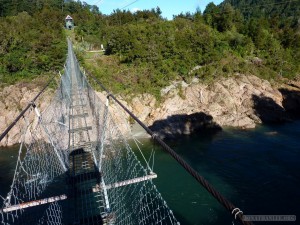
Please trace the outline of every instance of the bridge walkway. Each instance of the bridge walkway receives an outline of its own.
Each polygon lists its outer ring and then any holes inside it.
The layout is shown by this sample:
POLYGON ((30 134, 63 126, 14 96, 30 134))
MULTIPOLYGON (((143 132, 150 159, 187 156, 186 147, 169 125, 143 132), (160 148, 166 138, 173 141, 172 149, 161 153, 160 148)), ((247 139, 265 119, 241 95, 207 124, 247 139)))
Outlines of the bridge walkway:
POLYGON ((69 188, 69 194, 71 197, 71 204, 74 221, 73 225, 90 224, 106 224, 105 221, 104 206, 103 195, 101 189, 95 189, 100 182, 101 176, 93 160, 93 148, 96 148, 95 144, 91 142, 91 136, 93 129, 91 112, 88 99, 88 95, 76 73, 74 61, 74 57, 70 55, 71 59, 71 104, 69 110, 69 141, 70 139, 69 148, 70 152, 69 157, 69 176, 68 180, 69 188))

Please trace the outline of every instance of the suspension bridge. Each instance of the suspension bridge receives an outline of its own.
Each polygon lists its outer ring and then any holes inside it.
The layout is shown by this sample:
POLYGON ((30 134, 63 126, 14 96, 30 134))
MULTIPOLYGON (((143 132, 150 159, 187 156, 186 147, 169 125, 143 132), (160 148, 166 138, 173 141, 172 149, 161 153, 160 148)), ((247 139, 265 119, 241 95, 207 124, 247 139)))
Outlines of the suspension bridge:
POLYGON ((135 120, 172 156, 201 184, 243 224, 253 224, 242 219, 242 211, 227 200, 136 117, 98 81, 96 81, 107 93, 107 97, 104 101, 95 92, 80 67, 72 48, 72 43, 68 39, 68 54, 63 74, 60 74, 60 83, 51 103, 42 113, 35 103, 35 101, 46 87, 39 94, 21 113, 0 137, 0 141, 19 120, 23 119, 24 125, 19 127, 22 138, 14 177, 7 196, 3 197, 3 203, 0 209, 0 223, 4 225, 15 224, 48 224, 55 225, 68 224, 72 225, 95 224, 118 225, 133 224, 180 224, 152 181, 157 177, 150 167, 141 163, 138 159, 109 109, 110 101, 114 101, 135 120), (35 113, 36 120, 32 122, 27 119, 28 113, 35 113))

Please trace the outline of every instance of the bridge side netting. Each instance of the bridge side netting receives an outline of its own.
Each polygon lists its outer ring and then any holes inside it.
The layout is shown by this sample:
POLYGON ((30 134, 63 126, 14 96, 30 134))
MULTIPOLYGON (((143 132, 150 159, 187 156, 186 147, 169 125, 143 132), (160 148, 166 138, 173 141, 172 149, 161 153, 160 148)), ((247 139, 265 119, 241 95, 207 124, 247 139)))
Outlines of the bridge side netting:
POLYGON ((62 221, 62 207, 56 202, 54 202, 49 205, 41 219, 39 219, 38 223, 37 221, 37 225, 52 225, 63 224, 62 221))
POLYGON ((107 187, 107 194, 108 200, 101 213, 107 215, 108 221, 118 225, 127 224, 179 224, 172 212, 158 191, 151 179, 147 179, 153 172, 148 169, 143 167, 128 142, 124 134, 129 131, 124 129, 125 119, 121 107, 118 115, 112 114, 110 110, 110 104, 114 104, 113 100, 108 100, 100 94, 95 92, 87 80, 84 74, 80 70, 79 65, 76 61, 77 71, 78 71, 77 78, 86 90, 91 111, 93 115, 93 123, 95 127, 94 131, 96 134, 94 153, 96 161, 95 163, 101 173, 103 185, 107 187), (145 178, 146 180, 139 182, 114 188, 113 186, 121 182, 132 181, 139 178, 145 178), (123 124, 115 124, 117 117, 119 122, 123 116, 123 124), (122 130, 118 129, 122 126, 122 130))
POLYGON ((56 202, 38 209, 35 209, 29 205, 41 199, 51 197, 59 194, 55 186, 61 181, 61 177, 65 173, 68 162, 67 158, 68 152, 68 110, 70 102, 68 97, 70 89, 68 79, 67 69, 68 65, 66 65, 65 73, 61 77, 61 81, 58 89, 55 93, 50 105, 42 112, 37 108, 32 107, 24 116, 19 126, 22 137, 16 168, 10 191, 3 200, 2 209, 0 212, 0 224, 45 224, 45 218, 51 218, 52 222, 46 224, 60 224, 62 211, 56 202), (42 215, 44 219, 38 220, 42 215), (35 119, 29 122, 29 118, 35 119), (27 207, 23 208, 24 204, 27 207))
POLYGON ((64 224, 64 220, 69 214, 73 214, 67 219, 68 223, 87 224, 94 224, 100 218, 103 223, 120 225, 133 224, 179 224, 154 184, 152 179, 156 177, 152 170, 143 166, 128 143, 123 124, 118 122, 125 116, 123 112, 114 110, 111 114, 111 100, 107 100, 103 94, 95 92, 80 68, 69 41, 68 56, 60 83, 49 106, 41 113, 37 107, 32 109, 30 113, 35 113, 36 121, 27 124, 21 129, 23 136, 23 141, 19 152, 19 156, 11 189, 4 199, 0 216, 2 224, 64 224), (36 207, 19 207, 34 202, 38 202, 42 199, 46 199, 63 194, 68 196, 66 201, 71 207, 64 207, 64 203, 55 200, 49 203, 36 207))

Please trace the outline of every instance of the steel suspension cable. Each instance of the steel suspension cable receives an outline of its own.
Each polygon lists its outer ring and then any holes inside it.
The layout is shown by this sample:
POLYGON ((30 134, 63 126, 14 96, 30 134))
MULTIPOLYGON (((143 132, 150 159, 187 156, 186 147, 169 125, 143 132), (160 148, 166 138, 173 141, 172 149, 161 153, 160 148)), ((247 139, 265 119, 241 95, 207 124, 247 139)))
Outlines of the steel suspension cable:
POLYGON ((140 120, 125 106, 111 93, 105 87, 97 78, 88 71, 85 72, 107 93, 107 97, 110 97, 130 115, 140 126, 142 126, 145 131, 168 153, 194 178, 216 199, 232 214, 235 215, 235 219, 236 219, 244 225, 255 225, 251 221, 247 221, 243 220, 243 216, 239 208, 236 207, 219 192, 203 177, 194 169, 182 158, 170 147, 140 120))
POLYGON ((22 117, 27 111, 30 107, 34 105, 34 103, 39 97, 46 89, 48 87, 55 77, 55 75, 53 75, 53 76, 43 88, 28 104, 15 119, 5 130, 1 135, 0 138, 0 143, 2 140, 16 124, 22 117))

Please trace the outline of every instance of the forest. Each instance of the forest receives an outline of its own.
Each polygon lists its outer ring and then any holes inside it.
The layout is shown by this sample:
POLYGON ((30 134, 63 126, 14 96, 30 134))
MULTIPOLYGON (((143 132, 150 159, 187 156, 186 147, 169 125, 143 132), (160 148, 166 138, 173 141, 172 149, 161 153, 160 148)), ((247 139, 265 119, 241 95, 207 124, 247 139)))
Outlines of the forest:
POLYGON ((71 14, 85 11, 92 15, 99 13, 97 7, 73 1, 49 0, 0 0, 0 83, 2 87, 6 85, 15 83, 21 81, 30 81, 39 76, 55 72, 63 69, 63 65, 65 61, 67 51, 66 36, 64 30, 64 20, 67 14, 71 14))
POLYGON ((134 12, 116 9, 111 15, 104 15, 99 8, 79 1, 41 0, 1 0, 0 35, 0 79, 4 82, 37 75, 47 71, 61 70, 65 58, 66 38, 63 26, 65 17, 68 13, 73 17, 76 25, 74 32, 77 41, 87 43, 97 49, 103 43, 106 49, 105 55, 94 60, 88 59, 84 51, 77 52, 82 64, 98 77, 114 92, 123 93, 147 92, 159 97, 160 90, 175 80, 182 80, 189 82, 195 77, 205 82, 211 82, 221 77, 242 74, 253 74, 262 78, 279 82, 298 77, 300 70, 300 1, 270 0, 266 1, 250 0, 226 0, 218 6, 213 3, 209 4, 202 13, 198 8, 193 12, 185 12, 174 16, 172 20, 163 19, 160 8, 134 12))

